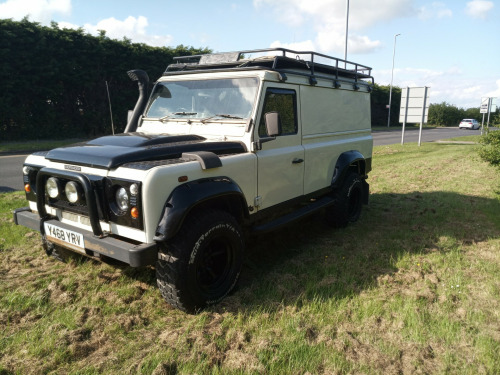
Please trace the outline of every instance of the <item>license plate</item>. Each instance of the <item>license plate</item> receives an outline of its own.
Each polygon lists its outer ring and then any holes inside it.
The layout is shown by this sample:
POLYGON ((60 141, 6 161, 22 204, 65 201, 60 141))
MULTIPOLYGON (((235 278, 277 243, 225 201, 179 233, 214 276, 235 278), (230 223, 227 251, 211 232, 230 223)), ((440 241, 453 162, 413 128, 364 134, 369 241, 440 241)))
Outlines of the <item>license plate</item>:
POLYGON ((80 252, 84 252, 84 242, 83 235, 77 232, 62 228, 58 226, 45 222, 44 225, 45 231, 45 235, 52 241, 60 244, 64 246, 80 252))

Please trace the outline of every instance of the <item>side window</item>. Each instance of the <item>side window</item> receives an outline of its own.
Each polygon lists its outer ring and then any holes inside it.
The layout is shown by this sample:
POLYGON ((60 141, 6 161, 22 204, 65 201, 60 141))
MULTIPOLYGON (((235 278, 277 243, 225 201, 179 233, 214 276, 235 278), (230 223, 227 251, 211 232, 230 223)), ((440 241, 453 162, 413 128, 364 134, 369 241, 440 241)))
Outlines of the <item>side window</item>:
POLYGON ((264 114, 268 112, 277 111, 280 115, 282 126, 282 135, 289 135, 297 133, 297 114, 296 93, 294 90, 273 88, 267 88, 262 114, 259 125, 259 137, 266 137, 266 131, 264 114))

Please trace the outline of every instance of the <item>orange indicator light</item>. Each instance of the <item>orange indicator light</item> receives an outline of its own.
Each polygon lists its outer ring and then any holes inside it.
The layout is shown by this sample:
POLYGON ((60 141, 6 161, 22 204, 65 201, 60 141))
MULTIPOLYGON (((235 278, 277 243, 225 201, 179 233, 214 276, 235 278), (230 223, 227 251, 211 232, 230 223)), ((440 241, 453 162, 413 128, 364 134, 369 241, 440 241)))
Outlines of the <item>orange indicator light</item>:
POLYGON ((139 216, 139 211, 137 207, 132 207, 130 213, 132 218, 137 219, 139 216))
POLYGON ((30 184, 25 184, 24 188, 27 193, 30 193, 31 192, 31 188, 30 184))

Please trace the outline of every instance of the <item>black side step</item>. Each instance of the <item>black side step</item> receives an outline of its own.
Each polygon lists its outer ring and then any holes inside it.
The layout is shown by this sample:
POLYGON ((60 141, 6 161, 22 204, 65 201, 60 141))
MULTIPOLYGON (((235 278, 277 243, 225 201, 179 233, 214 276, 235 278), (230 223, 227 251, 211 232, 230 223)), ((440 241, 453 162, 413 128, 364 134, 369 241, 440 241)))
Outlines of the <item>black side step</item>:
POLYGON ((335 199, 329 196, 325 196, 293 212, 277 218, 269 222, 259 225, 255 226, 252 230, 253 233, 257 234, 269 232, 277 229, 303 218, 313 214, 334 204, 335 203, 335 199))

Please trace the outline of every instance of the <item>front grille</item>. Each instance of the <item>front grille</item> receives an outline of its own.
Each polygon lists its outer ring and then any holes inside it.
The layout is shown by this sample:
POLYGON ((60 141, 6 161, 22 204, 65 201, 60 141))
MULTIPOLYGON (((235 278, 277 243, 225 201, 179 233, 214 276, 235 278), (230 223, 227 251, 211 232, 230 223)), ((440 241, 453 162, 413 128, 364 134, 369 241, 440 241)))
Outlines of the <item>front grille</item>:
POLYGON ((56 200, 50 199, 49 201, 49 205, 56 208, 75 213, 86 215, 88 215, 88 209, 86 204, 85 203, 81 204, 75 203, 77 204, 70 203, 69 201, 62 199, 56 200))
POLYGON ((60 170, 44 167, 37 174, 36 180, 37 190, 36 196, 37 202, 37 208, 40 216, 43 220, 48 216, 45 207, 45 203, 50 206, 63 208, 67 211, 85 215, 89 217, 92 230, 95 236, 99 236, 103 234, 99 221, 102 217, 100 206, 99 198, 96 193, 95 187, 90 176, 85 175, 71 171, 60 170), (75 181, 82 189, 81 199, 85 198, 79 205, 68 202, 64 192, 64 187, 68 181, 75 181), (49 198, 45 192, 46 180, 51 177, 55 177, 59 182, 59 196, 54 199, 49 198))
POLYGON ((144 227, 142 212, 141 187, 141 183, 137 181, 116 179, 91 175, 85 175, 74 171, 58 170, 46 167, 39 170, 36 176, 37 191, 35 197, 37 204, 37 208, 42 218, 46 216, 45 204, 55 208, 60 209, 64 212, 77 214, 83 217, 87 217, 95 235, 102 235, 102 230, 99 223, 100 221, 111 222, 121 225, 136 228, 142 230, 144 227), (117 189, 123 187, 129 192, 132 184, 138 184, 138 192, 137 196, 129 196, 130 208, 126 211, 116 210, 115 195, 117 189), (63 189, 69 181, 77 182, 81 189, 81 193, 78 203, 72 203, 69 202, 63 189), (55 199, 49 198, 45 191, 45 185, 48 178, 55 177, 59 183, 59 195, 55 199), (132 206, 139 210, 139 218, 133 218, 130 212, 132 206))

